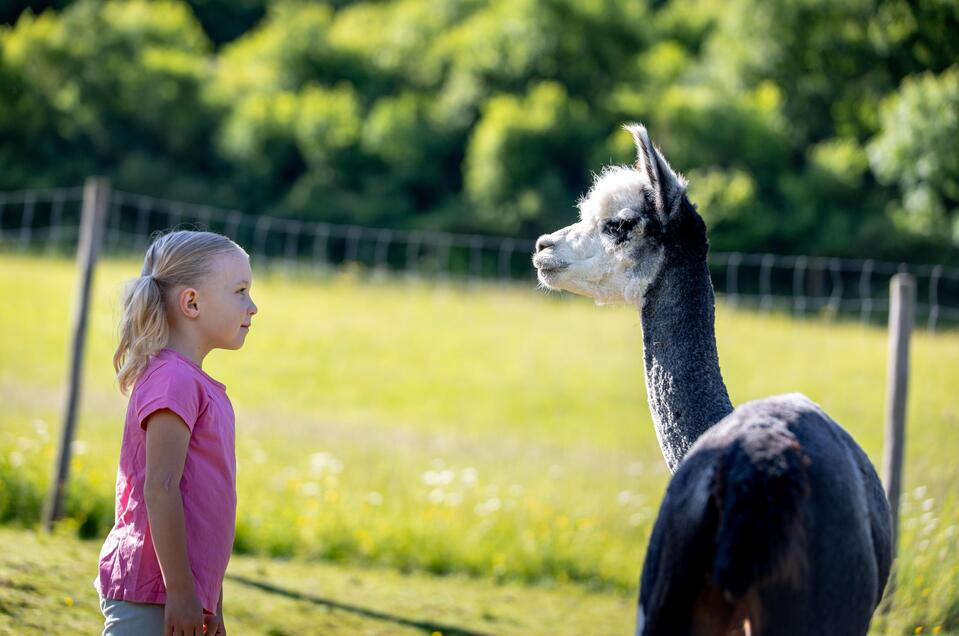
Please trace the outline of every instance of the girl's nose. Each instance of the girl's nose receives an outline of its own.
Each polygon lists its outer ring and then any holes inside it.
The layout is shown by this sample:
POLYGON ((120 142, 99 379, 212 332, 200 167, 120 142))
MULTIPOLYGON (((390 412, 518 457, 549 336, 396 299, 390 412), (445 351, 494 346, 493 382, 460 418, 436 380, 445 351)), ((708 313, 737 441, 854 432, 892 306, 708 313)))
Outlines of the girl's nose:
POLYGON ((257 313, 258 309, 257 305, 251 301, 250 315, 254 315, 257 313))

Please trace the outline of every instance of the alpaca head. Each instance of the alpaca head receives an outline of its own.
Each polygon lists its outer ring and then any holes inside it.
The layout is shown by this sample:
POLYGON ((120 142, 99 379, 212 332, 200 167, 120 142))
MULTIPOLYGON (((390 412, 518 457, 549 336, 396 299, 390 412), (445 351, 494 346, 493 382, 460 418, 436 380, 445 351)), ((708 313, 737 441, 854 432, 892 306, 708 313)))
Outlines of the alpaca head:
POLYGON ((540 281, 546 288, 569 291, 592 298, 599 303, 640 302, 661 271, 665 262, 673 258, 705 260, 706 250, 705 226, 686 196, 686 181, 672 169, 650 139, 644 126, 633 124, 625 127, 634 137, 638 155, 636 166, 607 167, 599 174, 589 192, 579 203, 580 221, 538 239, 533 260, 540 281))

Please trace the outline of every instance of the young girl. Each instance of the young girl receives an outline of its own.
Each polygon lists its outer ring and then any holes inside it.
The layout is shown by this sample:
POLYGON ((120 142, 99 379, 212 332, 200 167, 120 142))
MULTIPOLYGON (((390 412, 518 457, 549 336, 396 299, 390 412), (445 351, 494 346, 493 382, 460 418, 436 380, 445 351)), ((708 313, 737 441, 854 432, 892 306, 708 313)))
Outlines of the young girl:
POLYGON ((105 619, 104 636, 226 635, 222 617, 222 582, 232 550, 236 509, 234 414, 224 386, 201 370, 203 358, 213 349, 239 349, 244 343, 257 308, 249 294, 252 278, 248 255, 230 239, 210 232, 176 231, 157 238, 147 250, 140 278, 131 282, 124 299, 119 344, 113 360, 122 393, 132 388, 125 421, 116 487, 116 521, 101 550, 96 585, 105 619))

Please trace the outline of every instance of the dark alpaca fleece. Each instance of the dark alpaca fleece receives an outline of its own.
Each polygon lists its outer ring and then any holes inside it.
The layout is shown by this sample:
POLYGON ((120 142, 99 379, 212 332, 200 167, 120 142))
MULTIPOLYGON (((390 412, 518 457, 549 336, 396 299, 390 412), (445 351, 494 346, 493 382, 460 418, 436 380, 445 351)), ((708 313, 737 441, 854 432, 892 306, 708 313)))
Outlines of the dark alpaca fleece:
POLYGON ((704 434, 692 447, 670 483, 648 547, 640 595, 639 634, 647 636, 683 634, 726 635, 748 616, 754 636, 774 635, 793 636, 866 634, 872 614, 881 596, 891 567, 890 520, 885 498, 871 464, 854 440, 816 405, 798 393, 746 403, 704 434))
POLYGON ((658 278, 645 295, 641 312, 647 394, 657 436, 670 471, 674 471, 692 444, 711 426, 733 410, 720 370, 714 330, 714 294, 706 263, 706 231, 701 219, 684 197, 679 220, 665 231, 658 225, 652 224, 663 246, 663 262, 658 278))

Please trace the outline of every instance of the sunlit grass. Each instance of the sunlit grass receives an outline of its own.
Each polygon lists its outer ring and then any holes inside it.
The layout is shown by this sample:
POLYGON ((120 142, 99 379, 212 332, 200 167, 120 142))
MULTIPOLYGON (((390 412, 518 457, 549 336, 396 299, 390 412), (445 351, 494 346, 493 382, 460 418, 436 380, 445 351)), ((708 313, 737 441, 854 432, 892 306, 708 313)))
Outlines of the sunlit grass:
MULTIPOLYGON (((577 581, 599 588, 634 591, 649 531, 667 478, 646 407, 638 314, 633 307, 596 307, 585 300, 516 287, 438 285, 337 274, 322 276, 261 272, 252 293, 261 310, 243 351, 212 353, 204 368, 227 385, 237 411, 240 507, 237 546, 242 551, 381 564, 403 569, 529 580, 577 581)), ((956 483, 959 478, 959 335, 918 333, 913 341, 903 519, 899 587, 893 612, 876 630, 955 629, 959 616, 956 483)), ((72 262, 0 255, 0 287, 6 310, 0 313, 0 477, 0 517, 33 521, 52 466, 66 374, 67 337, 75 278, 72 262)), ((881 453, 887 335, 881 329, 730 310, 720 304, 716 325, 722 366, 734 402, 799 390, 818 402, 856 437, 878 466, 881 453)), ((85 536, 102 536, 112 519, 112 491, 126 399, 117 393, 110 366, 120 282, 138 271, 135 262, 104 262, 97 275, 74 460, 73 519, 85 536)))
MULTIPOLYGON (((393 636, 515 634, 534 636, 567 636, 626 633, 634 618, 635 600, 619 595, 594 593, 575 585, 526 586, 516 583, 501 583, 461 576, 441 577, 402 573, 383 568, 369 568, 294 560, 273 560, 237 555, 232 558, 224 585, 224 614, 228 633, 246 636, 277 636, 297 634, 321 634, 325 636, 393 636)), ((91 582, 91 571, 100 547, 97 541, 82 542, 61 533, 52 535, 0 527, 0 609, 0 634, 23 636, 71 636, 101 633, 104 623, 91 582)))

